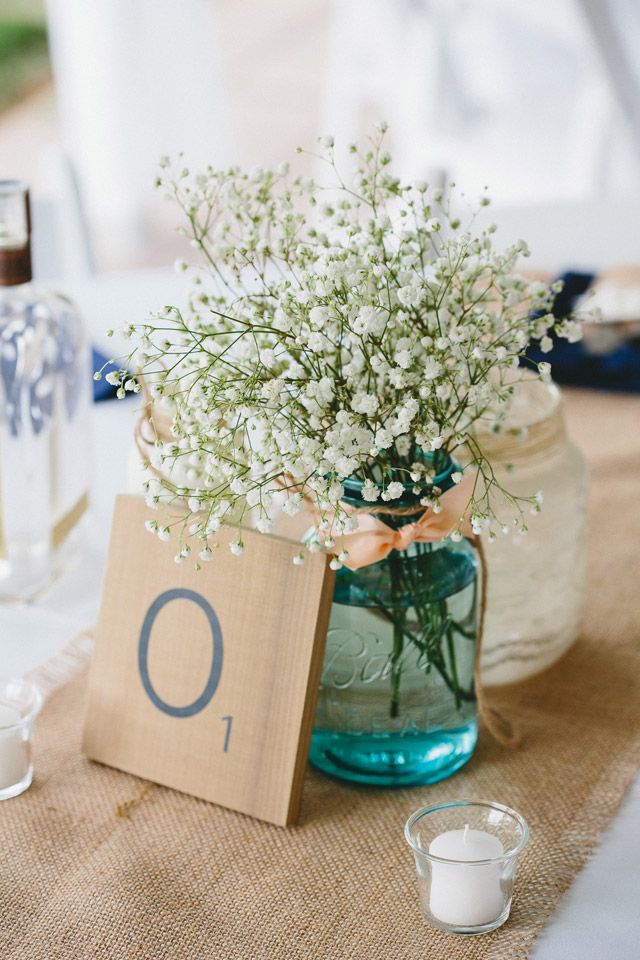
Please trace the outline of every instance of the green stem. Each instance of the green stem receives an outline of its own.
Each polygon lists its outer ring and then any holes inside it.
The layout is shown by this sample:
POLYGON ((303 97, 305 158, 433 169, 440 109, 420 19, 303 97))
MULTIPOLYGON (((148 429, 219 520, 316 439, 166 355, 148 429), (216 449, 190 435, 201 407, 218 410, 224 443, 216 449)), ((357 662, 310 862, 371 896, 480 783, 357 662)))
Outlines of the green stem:
MULTIPOLYGON (((372 603, 391 624, 393 632, 392 648, 390 658, 390 676, 391 688, 390 717, 398 717, 400 710, 400 687, 402 671, 402 656, 407 640, 426 658, 425 672, 435 668, 455 698, 456 707, 460 708, 463 702, 472 702, 476 699, 474 690, 461 687, 458 675, 455 648, 455 636, 458 631, 468 639, 474 639, 475 633, 450 617, 446 601, 422 601, 419 577, 415 576, 411 564, 393 550, 388 559, 391 579, 391 605, 386 605, 379 596, 365 591, 372 603), (417 634, 408 628, 406 621, 408 611, 401 605, 404 594, 410 595, 420 629, 417 634)), ((417 544, 419 554, 430 552, 431 544, 417 544)))
POLYGON ((393 627, 393 641, 391 655, 391 686, 390 717, 395 718, 399 715, 400 687, 402 668, 401 659, 404 647, 405 623, 406 613, 400 605, 403 591, 402 576, 402 562, 396 551, 392 551, 389 557, 391 581, 391 590, 393 605, 392 623, 393 627))
MULTIPOLYGON (((461 707, 460 687, 457 669, 452 623, 450 621, 446 630, 446 639, 453 690, 457 709, 461 707)), ((446 615, 446 603, 442 600, 439 604, 443 607, 446 615)))

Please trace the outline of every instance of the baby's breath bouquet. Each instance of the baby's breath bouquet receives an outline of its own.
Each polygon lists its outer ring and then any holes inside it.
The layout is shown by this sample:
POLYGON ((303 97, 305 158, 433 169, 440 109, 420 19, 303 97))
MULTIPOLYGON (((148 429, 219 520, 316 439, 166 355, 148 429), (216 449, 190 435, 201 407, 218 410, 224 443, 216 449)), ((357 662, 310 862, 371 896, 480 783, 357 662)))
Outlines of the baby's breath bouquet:
MULTIPOLYGON (((186 219, 182 230, 199 259, 196 266, 181 260, 177 269, 193 272, 193 287, 186 307, 166 307, 145 323, 126 329, 136 348, 112 377, 121 395, 144 386, 156 468, 147 483, 148 504, 179 503, 175 524, 148 520, 149 531, 177 541, 176 562, 185 562, 198 542, 196 564, 214 557, 221 525, 234 525, 231 552, 243 552, 243 530, 248 524, 267 534, 279 509, 290 515, 306 510, 315 534, 307 536, 294 561, 302 564, 306 550, 328 549, 345 594, 375 611, 389 626, 389 652, 378 680, 391 683, 390 717, 401 718, 400 677, 407 669, 407 649, 414 650, 423 676, 434 672, 460 705, 473 699, 473 681, 464 682, 456 658, 457 643, 473 640, 473 624, 419 586, 433 575, 434 538, 403 533, 380 570, 349 581, 350 571, 363 566, 350 555, 363 519, 375 512, 397 531, 418 516, 438 517, 450 502, 457 504, 450 523, 439 531, 456 544, 466 532, 494 538, 502 530, 526 531, 525 512, 539 510, 540 492, 518 499, 500 485, 479 439, 489 429, 500 432, 529 343, 535 338, 545 352, 551 348, 551 331, 574 340, 580 333, 575 320, 556 322, 550 310, 556 290, 517 273, 517 262, 528 253, 522 241, 500 252, 494 249, 494 227, 475 227, 478 209, 490 203, 484 195, 473 208, 451 188, 437 190, 424 183, 404 183, 393 174, 382 125, 364 147, 350 147, 354 170, 345 175, 336 163, 332 138, 322 138, 315 160, 326 172, 318 181, 291 175, 286 163, 275 170, 208 169, 196 174, 163 161, 156 185, 181 207, 186 219), (447 497, 465 487, 464 505, 447 497), (401 550, 417 562, 402 565, 401 550)), ((539 362, 534 372, 547 379, 550 365, 539 362)))
MULTIPOLYGON (((167 475, 177 470, 184 482, 149 481, 149 505, 180 498, 193 513, 203 561, 212 555, 219 525, 233 521, 239 531, 231 549, 242 551, 242 527, 249 509, 260 532, 271 531, 275 501, 293 515, 311 498, 325 544, 358 522, 341 508, 345 478, 360 478, 365 503, 391 503, 401 497, 408 481, 424 507, 439 511, 439 492, 431 481, 446 458, 465 448, 465 469, 475 476, 468 510, 475 533, 487 528, 490 539, 504 523, 524 529, 523 503, 500 486, 476 436, 479 424, 499 431, 514 389, 514 375, 532 338, 551 349, 550 329, 573 340, 580 330, 575 320, 556 322, 550 311, 555 289, 517 274, 517 261, 529 252, 522 241, 499 253, 493 247, 494 226, 473 232, 474 213, 465 218, 453 201, 453 189, 432 189, 425 183, 404 184, 390 171, 391 158, 383 148, 385 125, 381 125, 367 148, 350 147, 356 168, 348 179, 337 169, 331 137, 320 140, 328 183, 290 176, 287 163, 274 170, 209 169, 196 175, 163 161, 156 184, 182 208, 188 226, 180 228, 200 256, 196 267, 180 260, 176 269, 193 271, 193 290, 186 308, 167 307, 141 325, 124 330, 138 344, 113 380, 123 393, 140 388, 128 371, 135 365, 148 387, 150 417, 171 418, 169 435, 158 436, 157 445, 167 475), (495 513, 496 487, 505 505, 502 515, 495 513)), ((540 377, 549 377, 549 364, 538 363, 540 377)), ((536 510, 536 490, 528 502, 536 510)))

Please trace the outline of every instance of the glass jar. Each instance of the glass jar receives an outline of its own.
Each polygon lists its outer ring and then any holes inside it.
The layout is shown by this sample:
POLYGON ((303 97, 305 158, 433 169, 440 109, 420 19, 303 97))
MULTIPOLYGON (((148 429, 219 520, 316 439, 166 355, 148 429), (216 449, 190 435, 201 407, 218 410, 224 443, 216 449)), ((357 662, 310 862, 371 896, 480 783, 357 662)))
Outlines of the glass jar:
MULTIPOLYGON (((481 658, 481 676, 484 684, 504 684, 524 679, 550 666, 568 649, 578 635, 584 603, 586 508, 588 489, 588 471, 582 453, 568 440, 562 410, 560 392, 556 386, 525 377, 518 384, 507 427, 501 435, 479 434, 479 444, 491 463, 498 479, 509 492, 521 496, 530 496, 541 490, 544 498, 540 514, 527 519, 528 533, 523 537, 514 531, 508 536, 501 535, 485 549, 488 571, 488 590, 481 658)), ((496 510, 504 515, 504 506, 496 502, 496 510)))
MULTIPOLYGON (((392 550, 386 559, 353 572, 345 567, 338 569, 309 760, 322 770, 345 780, 381 786, 402 786, 431 783, 447 777, 469 760, 474 750, 477 736, 474 672, 477 617, 477 558, 470 542, 445 540, 431 543, 414 543, 405 551, 392 550)), ((345 480, 345 502, 355 510, 367 506, 361 498, 361 481, 345 480)), ((401 517, 380 511, 379 517, 386 525, 397 527, 416 520, 416 514, 401 517)), ((444 491, 451 486, 452 461, 432 482, 444 491)), ((408 484, 404 498, 393 503, 396 508, 410 508, 419 505, 408 484)))
POLYGON ((91 398, 90 356, 87 339, 78 314, 69 300, 31 283, 30 224, 27 189, 20 181, 0 181, 0 599, 31 600, 62 567, 79 542, 79 523, 88 503, 88 420, 91 398))

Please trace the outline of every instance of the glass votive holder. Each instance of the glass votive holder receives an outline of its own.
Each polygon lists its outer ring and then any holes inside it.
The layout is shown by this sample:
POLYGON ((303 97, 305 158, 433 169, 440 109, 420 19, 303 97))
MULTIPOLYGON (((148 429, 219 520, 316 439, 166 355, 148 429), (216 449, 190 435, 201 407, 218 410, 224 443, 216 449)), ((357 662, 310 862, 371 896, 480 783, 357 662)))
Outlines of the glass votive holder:
POLYGON ((32 739, 34 723, 42 705, 42 696, 38 688, 31 683, 20 679, 0 678, 0 800, 12 798, 24 792, 31 785, 33 773, 32 750, 32 739))
POLYGON ((405 838, 413 850, 417 871, 421 911, 428 924, 449 933, 475 935, 490 932, 503 924, 509 916, 517 859, 528 841, 528 827, 523 817, 512 809, 495 802, 462 800, 419 809, 410 816, 405 827, 405 838))

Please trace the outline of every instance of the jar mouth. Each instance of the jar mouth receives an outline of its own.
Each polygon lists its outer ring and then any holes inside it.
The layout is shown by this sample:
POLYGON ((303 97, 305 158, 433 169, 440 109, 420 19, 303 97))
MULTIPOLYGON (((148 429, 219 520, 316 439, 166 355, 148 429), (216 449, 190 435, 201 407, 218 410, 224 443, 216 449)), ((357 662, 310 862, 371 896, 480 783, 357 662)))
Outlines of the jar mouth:
POLYGON ((456 865, 484 865, 502 862, 513 859, 519 855, 527 844, 529 837, 529 829, 526 820, 516 811, 502 804, 492 801, 481 801, 464 799, 459 801, 455 801, 418 809, 407 820, 404 831, 405 839, 414 852, 433 862, 456 865), (462 807, 482 807, 496 810, 505 815, 517 823, 520 830, 520 837, 511 847, 498 856, 481 860, 466 861, 440 857, 432 854, 422 848, 413 835, 412 830, 419 820, 430 814, 449 809, 462 807))
MULTIPOLYGON (((451 485, 451 474, 459 467, 451 456, 447 455, 444 459, 444 468, 430 478, 429 476, 428 486, 443 487, 451 485)), ((365 480, 355 477, 349 477, 342 480, 342 485, 347 495, 360 496, 365 480)), ((425 493, 414 494, 413 489, 417 484, 410 479, 406 480, 393 476, 392 481, 401 483, 405 492, 400 499, 417 499, 425 493)), ((425 455, 425 459, 428 464, 433 455, 425 455)))
POLYGON ((505 422, 499 432, 493 432, 489 423, 479 421, 476 431, 476 437, 484 453, 498 463, 517 465, 535 458, 547 458, 562 448, 566 436, 560 391, 554 383, 546 383, 524 372, 515 384, 516 393, 505 422))

